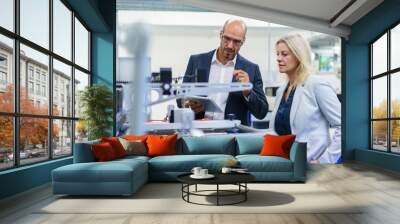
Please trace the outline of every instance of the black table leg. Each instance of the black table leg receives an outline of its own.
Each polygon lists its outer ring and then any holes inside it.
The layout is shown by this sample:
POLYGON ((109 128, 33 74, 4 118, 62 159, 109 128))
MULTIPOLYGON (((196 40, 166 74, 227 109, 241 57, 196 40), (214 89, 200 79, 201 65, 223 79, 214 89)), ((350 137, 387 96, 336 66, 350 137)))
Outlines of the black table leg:
POLYGON ((187 187, 187 192, 188 190, 187 197, 187 201, 190 202, 189 198, 190 192, 190 184, 188 184, 187 187))
POLYGON ((247 191, 248 193, 247 185, 247 181, 245 184, 245 200, 243 201, 247 201, 247 191))
POLYGON ((217 206, 219 206, 219 184, 217 184, 217 206))
POLYGON ((184 199, 184 184, 182 183, 181 187, 182 199, 184 199))

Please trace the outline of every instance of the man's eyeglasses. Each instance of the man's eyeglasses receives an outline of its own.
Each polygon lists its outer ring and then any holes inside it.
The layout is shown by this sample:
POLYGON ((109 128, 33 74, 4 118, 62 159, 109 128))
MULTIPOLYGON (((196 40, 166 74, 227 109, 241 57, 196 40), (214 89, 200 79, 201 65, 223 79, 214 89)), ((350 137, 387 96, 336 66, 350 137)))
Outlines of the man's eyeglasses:
POLYGON ((242 40, 233 39, 227 36, 223 35, 222 36, 222 40, 224 44, 229 44, 227 43, 232 42, 234 46, 240 46, 244 43, 243 42, 242 40))

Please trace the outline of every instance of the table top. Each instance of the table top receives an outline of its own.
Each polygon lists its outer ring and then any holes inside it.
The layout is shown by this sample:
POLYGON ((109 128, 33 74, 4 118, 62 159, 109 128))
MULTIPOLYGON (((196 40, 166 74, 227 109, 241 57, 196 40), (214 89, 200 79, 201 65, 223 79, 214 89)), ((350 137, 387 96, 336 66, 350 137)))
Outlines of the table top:
POLYGON ((177 180, 183 183, 190 184, 227 184, 246 183, 251 182, 255 180, 254 176, 248 173, 237 173, 231 172, 233 173, 225 173, 227 174, 219 173, 211 173, 215 176, 214 178, 206 179, 195 179, 190 177, 191 173, 184 174, 177 176, 177 180))

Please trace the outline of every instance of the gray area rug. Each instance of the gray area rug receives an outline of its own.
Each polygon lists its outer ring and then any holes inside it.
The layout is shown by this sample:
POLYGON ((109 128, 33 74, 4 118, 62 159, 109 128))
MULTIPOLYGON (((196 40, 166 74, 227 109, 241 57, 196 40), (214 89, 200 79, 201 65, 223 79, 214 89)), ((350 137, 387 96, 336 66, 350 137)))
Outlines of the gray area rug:
MULTIPOLYGON (((39 208, 35 213, 67 214, 96 214, 155 213, 360 213, 359 205, 354 202, 346 201, 333 193, 316 184, 290 184, 275 183, 269 184, 263 183, 248 184, 249 189, 247 201, 236 205, 216 206, 199 205, 187 203, 181 199, 181 185, 177 183, 151 183, 145 185, 134 195, 130 197, 77 197, 68 196, 56 197, 55 200, 39 208)), ((212 205, 216 202, 214 193, 210 192, 211 196, 193 196, 190 200, 200 203, 206 203, 212 205)), ((222 203, 228 203, 240 199, 235 196, 223 198, 222 203)), ((209 190, 216 189, 214 185, 201 185, 198 190, 209 190)), ((235 188, 231 186, 223 186, 227 190, 235 188)))

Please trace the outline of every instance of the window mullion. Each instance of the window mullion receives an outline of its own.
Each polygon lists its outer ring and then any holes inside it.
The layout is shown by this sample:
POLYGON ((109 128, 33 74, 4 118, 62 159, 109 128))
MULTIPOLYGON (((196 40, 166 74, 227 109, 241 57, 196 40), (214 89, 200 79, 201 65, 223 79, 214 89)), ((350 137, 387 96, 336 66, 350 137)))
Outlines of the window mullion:
MULTIPOLYGON (((72 35, 71 42, 72 50, 71 48, 72 62, 73 66, 71 66, 71 78, 72 80, 71 85, 72 96, 71 114, 72 112, 71 117, 76 118, 75 113, 75 65, 75 23, 74 19, 75 17, 75 13, 76 12, 72 11, 71 20, 72 25, 71 34, 72 35)), ((71 145, 72 155, 74 154, 75 132, 76 122, 74 119, 72 122, 71 145)))
POLYGON ((369 115, 370 121, 369 125, 370 125, 369 131, 370 141, 370 149, 373 149, 373 142, 374 138, 373 133, 373 120, 372 122, 373 116, 373 81, 372 77, 373 69, 373 65, 372 61, 373 55, 373 47, 372 43, 369 48, 370 55, 369 60, 369 70, 370 68, 369 75, 369 82, 370 88, 369 95, 370 93, 369 100, 370 98, 369 104, 369 108, 370 112, 369 115))
MULTIPOLYGON (((387 107, 388 113, 388 118, 392 118, 391 107, 391 77, 392 77, 390 73, 388 73, 387 76, 387 87, 388 91, 387 93, 388 103, 387 107)), ((390 28, 387 33, 387 71, 390 71, 390 48, 391 50, 390 43, 390 28)), ((387 128, 388 132, 388 152, 391 152, 391 145, 392 141, 391 138, 392 120, 390 120, 389 119, 387 128)))
MULTIPOLYGON (((14 113, 19 115, 20 109, 20 104, 19 106, 20 98, 20 42, 18 38, 14 38, 14 69, 13 67, 14 72, 14 113)), ((14 166, 19 166, 20 162, 20 155, 19 151, 20 147, 19 148, 20 142, 20 118, 14 115, 14 136, 13 134, 14 142, 14 166)), ((20 0, 14 0, 14 30, 18 36, 20 32, 20 14, 19 16, 20 8, 20 0)))
MULTIPOLYGON (((53 63, 53 59, 52 55, 49 55, 49 62, 48 81, 49 85, 48 86, 48 95, 49 101, 48 99, 49 108, 48 112, 50 117, 49 116, 48 123, 48 140, 49 144, 48 145, 49 159, 53 159, 53 118, 52 120, 53 112, 53 63)), ((49 0, 49 48, 50 52, 53 52, 53 0, 49 0)))

